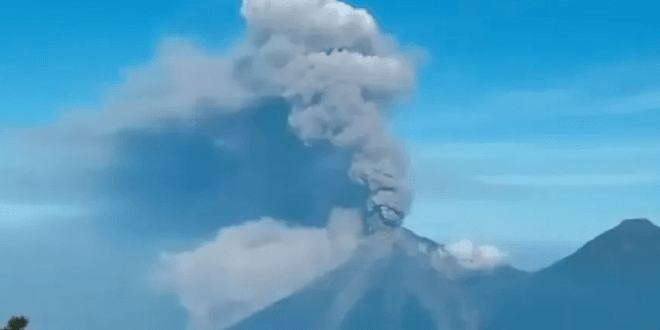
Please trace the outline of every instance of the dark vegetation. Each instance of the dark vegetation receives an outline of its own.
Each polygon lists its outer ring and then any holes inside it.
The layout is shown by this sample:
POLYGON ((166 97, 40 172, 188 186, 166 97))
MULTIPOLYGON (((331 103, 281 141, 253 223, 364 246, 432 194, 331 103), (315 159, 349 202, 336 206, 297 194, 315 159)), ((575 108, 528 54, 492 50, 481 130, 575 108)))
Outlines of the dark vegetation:
POLYGON ((7 326, 1 329, 0 330, 20 330, 24 329, 27 325, 29 321, 23 316, 19 316, 21 317, 12 317, 9 321, 7 326))

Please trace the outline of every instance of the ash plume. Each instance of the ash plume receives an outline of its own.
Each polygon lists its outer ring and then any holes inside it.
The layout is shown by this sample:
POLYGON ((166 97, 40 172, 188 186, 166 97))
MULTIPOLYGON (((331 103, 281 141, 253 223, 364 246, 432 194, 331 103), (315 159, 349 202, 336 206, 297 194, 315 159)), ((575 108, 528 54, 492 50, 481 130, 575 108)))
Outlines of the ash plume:
MULTIPOLYGON (((284 99, 289 106, 288 125, 292 132, 306 145, 329 143, 336 148, 353 152, 352 161, 348 174, 352 181, 369 189, 367 205, 370 219, 381 220, 372 225, 400 226, 409 209, 412 197, 406 178, 407 162, 402 147, 387 131, 384 121, 385 112, 398 100, 415 90, 416 57, 402 51, 390 37, 380 31, 374 19, 368 12, 334 0, 243 0, 241 12, 246 28, 246 36, 227 52, 218 55, 179 38, 164 40, 151 63, 125 69, 125 82, 106 91, 101 112, 69 112, 62 114, 57 125, 32 132, 18 132, 19 141, 33 141, 20 146, 30 149, 35 145, 67 144, 67 153, 80 160, 73 163, 95 168, 111 164, 114 158, 112 149, 113 137, 118 132, 135 129, 152 129, 173 118, 195 130, 209 116, 240 112, 264 99, 275 98, 284 99), (77 140, 75 145, 66 141, 77 140)), ((40 155, 51 158, 50 153, 39 151, 40 155)), ((50 160, 45 159, 38 164, 49 164, 50 160)), ((203 132, 214 136, 219 132, 203 132)))
POLYGON ((411 205, 411 193, 406 181, 406 162, 401 148, 387 132, 383 124, 382 113, 395 99, 413 90, 416 71, 412 60, 399 53, 393 43, 379 31, 373 17, 363 9, 355 9, 344 3, 332 0, 313 1, 309 0, 244 0, 241 13, 245 21, 248 35, 244 50, 246 54, 238 58, 234 65, 234 76, 251 96, 279 95, 285 98, 292 105, 288 122, 294 133, 307 145, 326 140, 336 147, 353 149, 354 153, 349 175, 353 181, 369 188, 370 195, 367 205, 369 211, 389 226, 399 226, 411 205))

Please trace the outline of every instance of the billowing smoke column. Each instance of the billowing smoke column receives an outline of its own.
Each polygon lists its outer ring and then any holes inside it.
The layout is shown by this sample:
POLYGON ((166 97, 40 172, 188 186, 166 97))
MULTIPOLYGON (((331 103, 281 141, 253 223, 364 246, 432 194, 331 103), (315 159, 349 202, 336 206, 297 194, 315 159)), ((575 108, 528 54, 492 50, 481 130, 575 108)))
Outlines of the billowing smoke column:
POLYGON ((234 65, 234 76, 253 97, 276 95, 284 97, 292 106, 288 121, 297 136, 307 145, 320 141, 328 141, 335 146, 354 149, 354 155, 349 174, 353 181, 368 187, 370 194, 367 206, 372 218, 380 219, 386 225, 395 227, 400 225, 411 204, 411 194, 406 182, 406 162, 401 148, 386 131, 383 125, 382 112, 395 99, 411 91, 414 87, 416 69, 410 59, 398 54, 393 42, 380 33, 373 17, 364 10, 353 8, 343 3, 332 0, 244 0, 242 8, 248 35, 244 51, 234 65))

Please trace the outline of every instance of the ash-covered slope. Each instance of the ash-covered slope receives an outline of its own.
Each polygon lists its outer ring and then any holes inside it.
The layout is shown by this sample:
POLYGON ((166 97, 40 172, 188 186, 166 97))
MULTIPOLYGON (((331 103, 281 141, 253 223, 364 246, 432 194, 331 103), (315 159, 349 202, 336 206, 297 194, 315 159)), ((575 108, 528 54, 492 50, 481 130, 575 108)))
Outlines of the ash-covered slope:
POLYGON ((456 262, 445 253, 443 247, 427 239, 420 238, 403 227, 379 231, 365 238, 353 257, 343 266, 318 279, 304 289, 235 325, 231 330, 324 329, 380 329, 400 329, 429 330, 433 329, 478 330, 478 314, 471 308, 461 287, 449 277, 457 274, 456 262), (448 270, 440 272, 438 268, 448 270))
POLYGON ((660 254, 660 228, 645 219, 624 220, 620 225, 598 236, 571 255, 549 267, 533 274, 527 278, 509 283, 490 292, 495 298, 492 303, 493 310, 483 324, 483 329, 519 330, 526 329, 622 329, 660 329, 660 254))

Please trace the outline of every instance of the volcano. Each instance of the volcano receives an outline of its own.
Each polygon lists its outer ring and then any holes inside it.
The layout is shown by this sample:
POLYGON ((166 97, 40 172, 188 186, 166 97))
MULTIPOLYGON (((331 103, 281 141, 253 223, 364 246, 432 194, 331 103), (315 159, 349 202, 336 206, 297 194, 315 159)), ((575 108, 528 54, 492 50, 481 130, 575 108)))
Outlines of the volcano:
POLYGON ((518 330, 539 329, 612 329, 660 329, 660 250, 660 228, 646 219, 630 219, 596 237, 571 255, 540 271, 529 273, 504 265, 484 270, 465 269, 442 245, 416 235, 403 227, 377 231, 366 237, 351 259, 339 268, 319 278, 303 289, 229 328, 233 330, 284 329, 413 329, 417 330, 438 329, 518 330))
POLYGON ((341 267, 319 278, 304 289, 235 325, 231 330, 264 329, 274 330, 283 329, 407 329, 414 330, 451 329, 478 330, 478 312, 471 307, 461 286, 452 278, 461 275, 459 264, 446 251, 442 245, 416 235, 403 227, 384 230, 380 230, 365 238, 351 259, 341 267))

